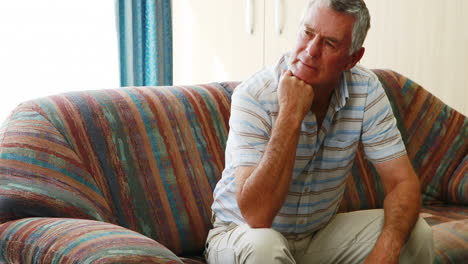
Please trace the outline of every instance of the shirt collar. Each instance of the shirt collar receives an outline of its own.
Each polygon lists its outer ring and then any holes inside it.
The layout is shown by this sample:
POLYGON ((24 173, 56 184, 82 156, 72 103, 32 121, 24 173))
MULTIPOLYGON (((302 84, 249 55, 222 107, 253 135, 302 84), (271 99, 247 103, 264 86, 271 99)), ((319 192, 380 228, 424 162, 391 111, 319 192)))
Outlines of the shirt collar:
POLYGON ((288 70, 290 57, 290 52, 283 54, 277 64, 275 65, 274 70, 274 75, 276 83, 279 84, 280 79, 283 72, 288 70))
POLYGON ((335 111, 338 111, 346 105, 347 100, 349 97, 348 87, 347 85, 346 76, 348 72, 343 72, 341 75, 340 79, 340 83, 339 87, 336 88, 334 92, 334 99, 335 111))

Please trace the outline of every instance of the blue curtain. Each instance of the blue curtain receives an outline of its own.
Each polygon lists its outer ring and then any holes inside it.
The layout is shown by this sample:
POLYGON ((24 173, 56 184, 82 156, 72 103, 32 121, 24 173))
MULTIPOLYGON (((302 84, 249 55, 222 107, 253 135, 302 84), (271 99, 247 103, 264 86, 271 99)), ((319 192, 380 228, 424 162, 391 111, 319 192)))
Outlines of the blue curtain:
POLYGON ((121 86, 147 86, 172 85, 172 33, 171 0, 116 0, 116 5, 119 45, 120 67, 120 82, 121 86))

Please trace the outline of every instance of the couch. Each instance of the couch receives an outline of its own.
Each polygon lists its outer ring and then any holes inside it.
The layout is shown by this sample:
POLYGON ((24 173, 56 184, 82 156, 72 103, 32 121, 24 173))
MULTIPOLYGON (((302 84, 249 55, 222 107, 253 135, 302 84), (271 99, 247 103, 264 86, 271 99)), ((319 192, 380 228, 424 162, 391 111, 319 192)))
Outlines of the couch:
MULTIPOLYGON (((224 150, 227 137, 231 94, 238 82, 185 86, 155 87, 128 87, 115 89, 73 92, 41 98, 20 104, 0 127, 0 263, 204 263, 203 253, 206 236, 211 226, 211 214, 212 192, 224 166, 224 150)), ((410 79, 390 70, 374 70, 383 83, 390 100, 410 158, 422 184, 423 204, 421 214, 432 227, 435 243, 436 263, 461 263, 468 258, 468 121, 466 117, 452 109, 410 79)), ((382 207, 383 189, 375 170, 365 159, 360 146, 340 208, 341 212, 382 207)))

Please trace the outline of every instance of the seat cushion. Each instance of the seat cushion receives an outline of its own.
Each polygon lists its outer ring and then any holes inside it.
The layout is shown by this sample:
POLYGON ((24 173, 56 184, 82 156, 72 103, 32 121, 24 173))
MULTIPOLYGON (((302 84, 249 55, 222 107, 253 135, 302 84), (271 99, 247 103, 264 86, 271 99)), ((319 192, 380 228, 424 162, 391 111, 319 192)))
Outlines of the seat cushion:
POLYGON ((89 263, 184 263, 176 255, 156 241, 128 229, 108 223, 90 220, 55 218, 25 218, 0 225, 0 263, 22 263, 43 264, 89 263))

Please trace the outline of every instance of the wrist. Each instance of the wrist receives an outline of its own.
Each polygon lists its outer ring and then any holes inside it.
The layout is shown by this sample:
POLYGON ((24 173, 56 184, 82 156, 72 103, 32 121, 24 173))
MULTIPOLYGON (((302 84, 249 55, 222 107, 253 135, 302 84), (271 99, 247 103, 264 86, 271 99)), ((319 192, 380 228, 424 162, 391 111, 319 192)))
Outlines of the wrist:
POLYGON ((406 236, 399 230, 398 229, 394 229, 389 226, 390 227, 384 227, 379 237, 379 240, 390 241, 392 241, 395 246, 403 247, 404 243, 405 245, 406 236))
POLYGON ((405 242, 404 239, 395 232, 394 232, 384 229, 378 239, 374 248, 374 250, 378 250, 384 252, 388 252, 386 253, 392 256, 393 256, 398 259, 400 252, 401 248, 403 247, 405 242))
POLYGON ((304 117, 298 113, 293 111, 280 110, 278 114, 277 123, 277 125, 283 125, 288 128, 293 130, 298 129, 300 128, 304 117))

